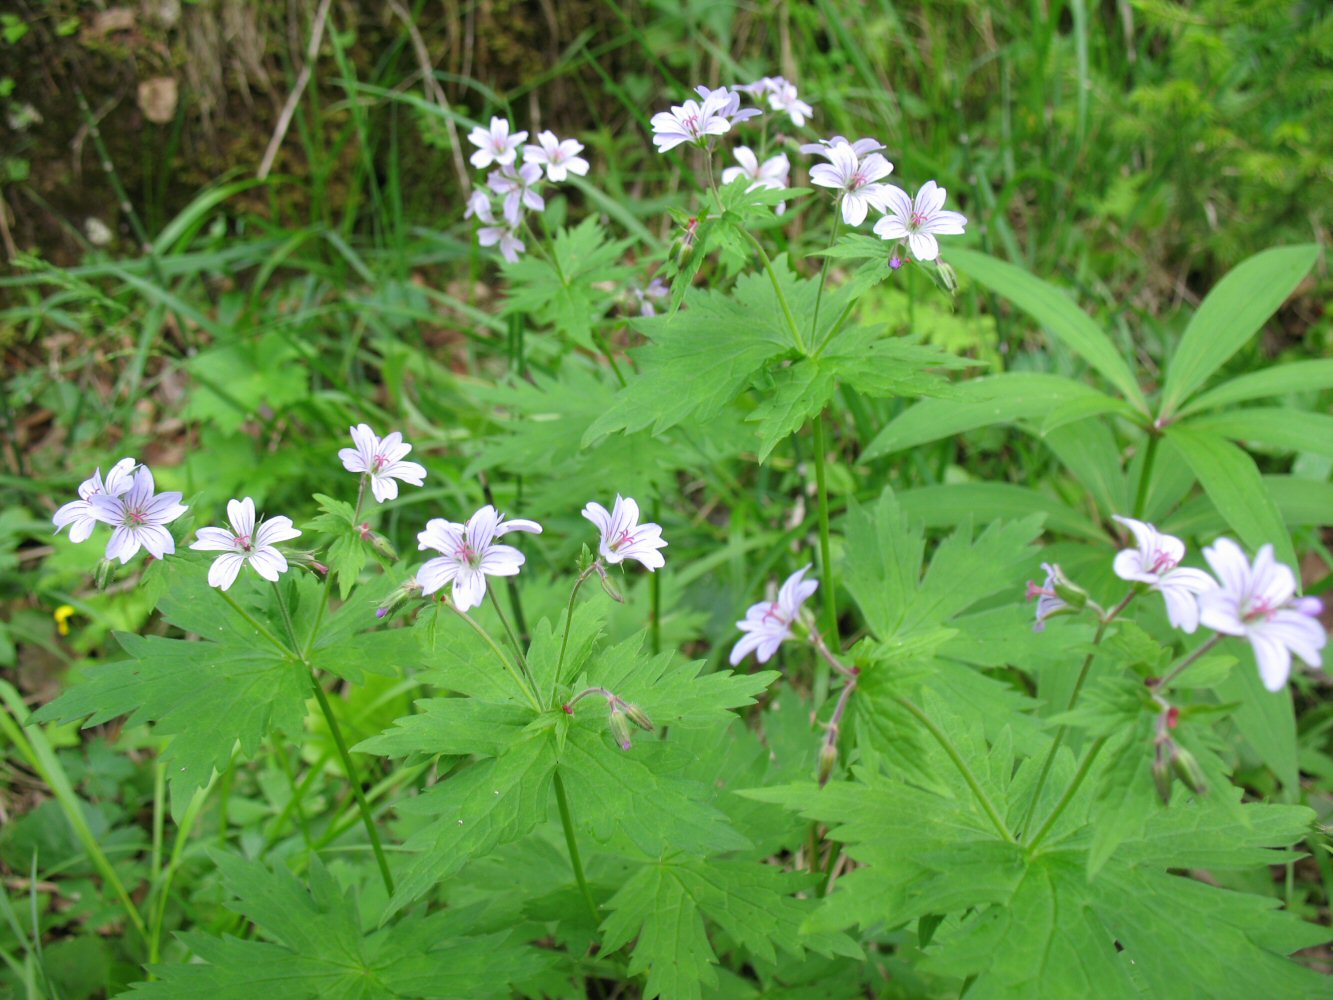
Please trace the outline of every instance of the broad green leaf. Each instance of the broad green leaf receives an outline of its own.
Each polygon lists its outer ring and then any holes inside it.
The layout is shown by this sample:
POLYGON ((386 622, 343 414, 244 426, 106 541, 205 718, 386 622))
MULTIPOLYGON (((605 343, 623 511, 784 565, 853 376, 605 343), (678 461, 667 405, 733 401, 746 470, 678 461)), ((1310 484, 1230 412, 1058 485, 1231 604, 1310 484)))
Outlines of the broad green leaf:
MULTIPOLYGON (((1293 476, 1275 475, 1261 477, 1264 488, 1275 503, 1285 524, 1292 528, 1322 526, 1328 524, 1328 512, 1333 509, 1333 483, 1316 481, 1293 476)), ((1226 523, 1207 496, 1200 497, 1183 507, 1170 518, 1162 521, 1165 528, 1173 534, 1200 537, 1219 534, 1226 531, 1226 523)))
POLYGON ((1105 517, 1129 510, 1131 503, 1126 478, 1121 468, 1119 449, 1109 427, 1102 423, 1089 421, 1084 423, 1063 426, 1048 432, 1043 439, 1060 460, 1075 476, 1092 497, 1105 517))
MULTIPOLYGON (((1222 701, 1239 703, 1232 716, 1237 728, 1255 750, 1264 764, 1271 768, 1286 789, 1295 794, 1299 788, 1297 725, 1291 693, 1286 687, 1278 692, 1269 692, 1263 685, 1248 642, 1234 638, 1229 641, 1230 651, 1241 656, 1241 662, 1215 690, 1222 701)), ((1300 670, 1299 661, 1294 661, 1293 667, 1300 670)))
POLYGON ((1307 452, 1333 458, 1333 415, 1283 408, 1254 408, 1235 410, 1194 418, 1185 425, 1194 430, 1219 435, 1223 437, 1292 452, 1307 452))
POLYGON ((416 703, 417 713, 394 721, 394 727, 353 747, 353 751, 399 757, 416 754, 466 756, 475 754, 494 757, 503 754, 509 746, 519 740, 524 730, 533 720, 532 709, 516 704, 494 704, 470 697, 429 698, 416 703))
POLYGON ((1313 359, 1278 363, 1237 377, 1197 396, 1181 409, 1181 415, 1219 408, 1254 399, 1314 392, 1333 389, 1333 359, 1313 359))
POLYGON ((803 426, 809 419, 822 411, 836 389, 834 366, 819 359, 803 358, 773 374, 771 385, 764 387, 759 404, 746 419, 758 423, 757 461, 762 463, 767 459, 773 448, 803 426))
POLYGON ((866 396, 881 398, 912 396, 933 396, 956 397, 960 388, 945 379, 939 372, 974 367, 976 362, 949 354, 933 346, 909 339, 877 337, 871 328, 840 333, 821 358, 834 365, 839 379, 866 396))
POLYGON ((1044 418, 1057 407, 1074 400, 1098 395, 1095 390, 1062 376, 1039 373, 1008 373, 974 379, 958 385, 950 398, 923 400, 909 408, 885 426, 866 448, 861 458, 868 460, 943 438, 990 425, 1013 423, 1020 420, 1044 418))
POLYGON ((1098 393, 1092 396, 1076 398, 1056 408, 1049 413, 1040 428, 1040 433, 1044 436, 1068 424, 1078 423, 1096 417, 1112 414, 1138 423, 1142 416, 1130 406, 1120 399, 1098 393))
POLYGON ((973 250, 950 248, 949 260, 957 269, 1012 302, 1035 319, 1051 335, 1083 358, 1097 370, 1140 412, 1147 413, 1147 405, 1137 381, 1128 365, 1098 325, 1061 290, 1039 279, 1023 269, 973 250))
POLYGON ((450 996, 510 996, 515 983, 538 972, 549 961, 540 952, 512 939, 508 933, 466 937, 466 925, 447 911, 427 917, 410 916, 390 926, 363 932, 356 896, 343 891, 316 854, 311 860, 308 889, 281 865, 272 870, 262 863, 219 852, 213 854, 230 897, 226 906, 254 924, 267 941, 186 933, 181 939, 202 962, 154 966, 157 982, 136 984, 126 996, 141 1000, 253 1000, 257 998, 377 1000, 450 996))
POLYGON ((1230 271, 1207 295, 1190 321, 1170 362, 1162 392, 1160 415, 1163 419, 1174 415, 1191 395, 1246 342, 1259 330, 1304 278, 1318 258, 1319 250, 1314 244, 1270 249, 1251 257, 1230 271))
POLYGON ((1245 545, 1253 551, 1265 544, 1272 543, 1278 560, 1292 566, 1297 564, 1289 535, 1276 506, 1266 490, 1252 458, 1237 446, 1216 435, 1179 425, 1167 428, 1165 439, 1193 470, 1205 492, 1245 545))

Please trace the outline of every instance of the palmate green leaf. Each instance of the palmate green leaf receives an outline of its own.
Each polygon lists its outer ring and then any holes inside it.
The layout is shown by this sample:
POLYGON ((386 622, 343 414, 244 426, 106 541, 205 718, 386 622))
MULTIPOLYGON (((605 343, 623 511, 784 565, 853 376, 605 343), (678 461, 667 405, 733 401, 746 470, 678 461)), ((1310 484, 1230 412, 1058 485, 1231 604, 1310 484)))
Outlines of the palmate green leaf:
POLYGON ((352 749, 358 752, 403 757, 419 754, 458 756, 478 755, 492 757, 501 755, 507 747, 519 740, 534 716, 531 709, 517 704, 497 704, 466 697, 445 697, 418 700, 416 714, 395 720, 393 728, 361 742, 352 749))
POLYGON ((350 1000, 511 995, 512 984, 538 972, 548 960, 538 951, 513 941, 507 933, 468 937, 453 914, 443 913, 428 917, 410 916, 391 926, 363 933, 356 898, 344 892, 316 855, 312 857, 308 889, 283 867, 272 870, 262 863, 219 852, 213 855, 231 899, 226 906, 255 924, 271 941, 258 941, 188 932, 180 938, 204 963, 154 966, 157 982, 136 984, 125 996, 140 1000, 227 1000, 344 998, 350 1000))
POLYGON ((266 736, 275 731, 298 737, 304 728, 306 699, 311 695, 309 671, 268 635, 262 634, 197 579, 198 567, 183 567, 170 574, 172 589, 161 604, 170 622, 202 636, 201 642, 117 633, 116 637, 127 658, 90 668, 80 682, 35 714, 35 721, 72 721, 86 717, 85 727, 127 714, 129 726, 154 722, 156 734, 172 737, 162 756, 171 790, 173 815, 179 816, 195 791, 208 783, 215 768, 225 769, 238 742, 242 755, 253 756, 266 736))
POLYGON ((1039 279, 1023 269, 973 250, 950 248, 949 261, 960 271, 1012 302, 1039 322, 1050 335, 1081 356, 1098 371, 1141 413, 1149 412, 1141 390, 1128 365, 1099 326, 1061 290, 1039 279))
POLYGON ((1039 373, 1007 373, 973 379, 955 386, 950 398, 922 400, 888 423, 866 448, 862 457, 869 460, 978 428, 1030 419, 1043 419, 1057 408, 1074 400, 1092 398, 1101 394, 1078 382, 1058 375, 1039 373))
POLYGON ((1013 519, 1038 513, 1042 515, 1047 529, 1093 541, 1105 540, 1104 530, 1080 512, 1072 509, 1057 498, 1029 488, 1012 484, 975 482, 922 487, 902 491, 896 495, 903 511, 912 519, 927 528, 950 527, 975 519, 978 511, 984 511, 988 516, 1003 519, 1013 519))
POLYGON ((628 970, 631 975, 648 973, 644 997, 688 998, 701 996, 703 986, 717 987, 716 956, 707 936, 705 917, 715 922, 735 941, 761 961, 774 963, 779 948, 800 960, 808 950, 860 958, 860 949, 842 934, 802 935, 799 929, 812 904, 791 894, 805 885, 803 879, 772 866, 748 862, 679 857, 647 865, 634 874, 606 905, 612 911, 603 924, 603 949, 615 950, 636 939, 628 970))
POLYGON ((775 446, 802 427, 813 416, 822 411, 836 390, 837 382, 834 366, 820 359, 801 358, 790 365, 775 371, 761 388, 759 405, 746 419, 757 423, 757 462, 764 463, 775 446))
MULTIPOLYGON (((693 290, 686 296, 686 307, 674 315, 636 319, 632 325, 653 342, 639 352, 640 373, 616 398, 612 406, 584 433, 583 444, 590 444, 617 430, 631 432, 651 427, 656 434, 692 417, 705 420, 715 415, 739 396, 755 373, 769 361, 795 350, 796 344, 790 327, 767 273, 747 274, 737 281, 733 294, 693 290)), ((789 307, 798 319, 813 309, 814 281, 795 279, 783 256, 774 261, 774 272, 789 307)))
POLYGON ((1160 415, 1163 419, 1173 416, 1185 401, 1233 354, 1260 329, 1303 279, 1318 258, 1319 249, 1315 244, 1271 249, 1254 255, 1233 269, 1210 291, 1191 319, 1169 364, 1162 392, 1160 415))

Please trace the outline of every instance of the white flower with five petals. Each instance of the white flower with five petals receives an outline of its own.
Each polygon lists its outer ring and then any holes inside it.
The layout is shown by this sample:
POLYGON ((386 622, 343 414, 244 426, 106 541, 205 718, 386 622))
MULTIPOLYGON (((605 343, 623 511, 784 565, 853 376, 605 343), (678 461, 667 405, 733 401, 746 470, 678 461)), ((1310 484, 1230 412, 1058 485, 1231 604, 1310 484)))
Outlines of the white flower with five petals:
POLYGON ((573 139, 559 140, 552 131, 546 130, 537 135, 539 145, 528 145, 524 147, 524 163, 534 163, 544 167, 548 180, 556 183, 565 181, 569 172, 584 177, 589 171, 590 167, 587 160, 578 155, 584 148, 583 144, 573 139))
POLYGON ((914 201, 905 191, 893 185, 885 185, 885 205, 879 206, 888 213, 874 225, 873 231, 885 240, 906 240, 913 256, 920 261, 934 261, 940 256, 937 235, 962 235, 967 221, 966 215, 943 208, 947 191, 931 180, 923 184, 914 201))
POLYGON ((733 98, 738 107, 740 97, 724 89, 709 92, 706 88, 699 88, 705 96, 702 103, 690 99, 679 106, 673 106, 669 111, 659 112, 652 117, 653 141, 659 152, 665 152, 683 143, 703 144, 710 136, 723 134, 732 128, 733 120, 726 113, 731 110, 733 98))
POLYGON ((489 130, 477 125, 468 136, 468 141, 479 148, 470 155, 470 161, 476 169, 484 169, 493 163, 501 166, 513 164, 516 158, 518 146, 529 136, 526 130, 509 135, 510 126, 508 121, 499 117, 492 117, 489 130))
POLYGON ((515 263, 521 254, 525 252, 525 245, 517 235, 516 231, 506 226, 493 225, 480 228, 477 233, 480 246, 484 247, 497 246, 503 258, 510 263, 515 263))
POLYGON ((746 618, 736 624, 746 634, 734 645, 729 658, 731 665, 735 666, 752 651, 757 651, 756 658, 759 663, 764 663, 774 655, 781 643, 792 636, 791 624, 798 618, 802 605, 819 586, 816 580, 803 580, 804 574, 812 567, 808 564, 787 578, 779 590, 776 600, 756 603, 747 610, 746 618))
POLYGON ((599 550, 601 557, 609 563, 618 564, 627 559, 637 560, 650 571, 664 566, 664 558, 658 550, 668 545, 661 537, 662 529, 657 523, 638 524, 640 513, 636 500, 621 497, 617 494, 611 513, 598 503, 589 501, 582 512, 583 516, 597 526, 600 533, 599 550))
POLYGON ((457 610, 464 612, 480 604, 486 595, 486 576, 515 576, 525 561, 523 553, 511 546, 497 543, 496 539, 512 531, 541 533, 542 527, 534 521, 523 519, 504 521, 492 505, 485 505, 464 524, 449 522, 441 518, 431 519, 424 530, 418 533, 419 549, 439 551, 441 556, 428 560, 417 572, 416 578, 426 596, 452 582, 452 599, 457 610))
POLYGON ((516 169, 511 164, 488 174, 488 185, 492 191, 503 196, 503 215, 511 227, 518 227, 524 208, 542 212, 545 207, 544 199, 533 187, 542 178, 542 169, 537 163, 526 162, 516 169))
POLYGON ((1151 524, 1114 514, 1113 519, 1128 528, 1134 537, 1137 548, 1121 550, 1115 557, 1113 568, 1116 575, 1126 581, 1147 583, 1151 589, 1161 593, 1165 601, 1170 624, 1188 633, 1196 632, 1199 622, 1199 610, 1196 595, 1216 587, 1216 582, 1205 571, 1180 566, 1186 548, 1180 539, 1160 532, 1151 524))
POLYGON ((119 495, 94 494, 87 500, 93 507, 97 519, 112 526, 113 531, 104 556, 109 560, 119 558, 124 565, 142 547, 159 560, 175 552, 174 539, 165 526, 180 517, 188 508, 180 503, 182 494, 176 490, 155 494, 152 472, 145 466, 139 466, 129 489, 119 495))
POLYGON ((870 206, 884 211, 886 193, 892 187, 877 182, 892 173, 893 165, 877 152, 869 152, 862 157, 857 154, 855 147, 845 142, 827 146, 823 153, 830 161, 825 164, 818 164, 811 168, 810 175, 813 184, 839 191, 843 221, 850 226, 858 226, 864 221, 870 206))
MULTIPOLYGON (((761 188, 780 190, 788 187, 790 165, 786 154, 779 154, 766 160, 761 164, 752 150, 744 146, 737 146, 733 152, 736 160, 741 166, 726 167, 722 173, 722 181, 724 185, 742 178, 748 178, 751 182, 746 190, 751 191, 761 188)), ((779 204, 776 214, 782 214, 786 204, 779 204)))
POLYGON ((1263 683, 1269 691, 1280 691, 1290 674, 1292 653, 1312 668, 1322 666, 1321 651, 1327 643, 1327 633, 1317 618, 1323 607, 1317 599, 1295 597, 1296 579, 1290 568, 1275 561, 1272 545, 1263 545, 1251 566, 1240 546, 1228 538, 1221 538, 1202 552, 1221 584, 1199 596, 1200 620, 1204 626, 1223 634, 1247 638, 1252 646, 1263 683))
POLYGON ((812 116, 813 110, 809 104, 799 99, 795 85, 781 78, 773 78, 773 87, 768 94, 769 108, 787 113, 795 127, 803 127, 808 117, 812 116))
POLYGON ((403 443, 401 432, 394 431, 380 439, 367 424, 362 423, 349 429, 355 448, 344 448, 338 452, 346 471, 370 475, 372 494, 378 503, 398 496, 398 480, 417 486, 423 485, 426 469, 418 463, 401 460, 413 449, 411 445, 403 443))
POLYGON ((117 462, 108 473, 104 483, 99 468, 77 488, 80 499, 65 504, 56 511, 52 518, 57 533, 66 526, 70 526, 69 539, 78 544, 88 538, 99 519, 90 498, 100 495, 119 496, 129 491, 133 483, 133 472, 136 462, 134 458, 126 457, 117 462))
POLYGON ((290 540, 301 535, 287 516, 277 516, 263 521, 256 527, 254 502, 249 496, 242 500, 230 500, 227 505, 229 525, 225 528, 205 527, 197 530, 197 541, 190 545, 191 550, 222 552, 209 567, 208 584, 226 591, 233 584, 242 566, 247 562, 264 579, 275 582, 288 568, 286 557, 275 547, 276 543, 290 540))

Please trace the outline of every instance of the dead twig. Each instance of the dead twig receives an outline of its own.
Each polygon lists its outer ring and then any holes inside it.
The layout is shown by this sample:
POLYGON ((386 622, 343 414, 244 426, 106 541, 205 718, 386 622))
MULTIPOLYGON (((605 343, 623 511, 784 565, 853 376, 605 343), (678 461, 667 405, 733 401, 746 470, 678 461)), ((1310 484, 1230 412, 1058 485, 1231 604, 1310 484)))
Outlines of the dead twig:
POLYGON ((307 48, 305 61, 298 75, 297 81, 284 106, 257 173, 258 180, 264 180, 270 172, 279 149, 289 128, 300 100, 312 74, 312 68, 316 61, 324 32, 331 0, 321 0, 313 22, 309 44, 307 48))

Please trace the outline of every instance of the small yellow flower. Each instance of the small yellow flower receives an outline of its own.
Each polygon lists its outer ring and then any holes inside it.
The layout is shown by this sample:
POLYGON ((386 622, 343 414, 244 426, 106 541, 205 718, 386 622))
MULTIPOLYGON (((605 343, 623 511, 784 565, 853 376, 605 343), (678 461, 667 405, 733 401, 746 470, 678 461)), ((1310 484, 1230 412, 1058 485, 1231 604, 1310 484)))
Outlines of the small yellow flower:
POLYGON ((57 629, 61 636, 68 636, 70 632, 68 621, 77 611, 72 605, 65 604, 56 608, 53 614, 57 629))

